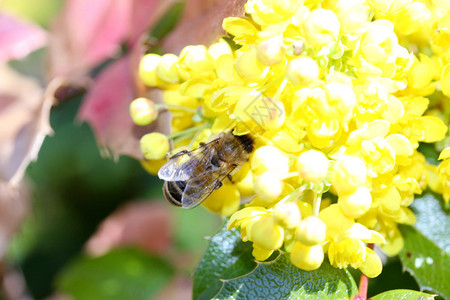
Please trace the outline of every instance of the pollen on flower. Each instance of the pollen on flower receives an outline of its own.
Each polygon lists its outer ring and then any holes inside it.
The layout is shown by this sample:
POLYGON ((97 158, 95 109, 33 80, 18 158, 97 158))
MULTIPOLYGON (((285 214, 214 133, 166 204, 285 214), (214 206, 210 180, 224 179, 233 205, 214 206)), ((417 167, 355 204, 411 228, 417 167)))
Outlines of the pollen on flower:
MULTIPOLYGON (((381 260, 365 243, 375 243, 388 255, 397 255, 404 245, 398 224, 414 224, 416 219, 409 205, 429 186, 450 202, 450 149, 442 150, 439 166, 430 166, 419 150, 419 143, 441 143, 435 148, 444 149, 450 120, 450 15, 445 1, 394 1, 370 0, 298 1, 294 0, 278 1, 248 0, 245 6, 246 18, 232 17, 223 20, 223 28, 233 39, 221 39, 210 46, 188 45, 178 54, 147 54, 142 57, 139 68, 139 77, 146 86, 162 88, 162 100, 171 114, 171 142, 177 150, 195 148, 211 140, 214 135, 227 131, 237 135, 251 135, 255 144, 245 164, 233 173, 232 180, 213 192, 203 204, 212 212, 229 216, 228 229, 240 228, 242 240, 252 242, 254 258, 263 262, 279 249, 288 252, 293 265, 305 270, 319 269, 326 254, 332 266, 339 268, 356 267, 369 277, 376 277, 382 270, 381 260)), ((142 152, 148 160, 142 163, 150 172, 155 173, 169 150, 169 137, 152 132, 141 139, 142 152)), ((152 101, 137 98, 129 108, 135 124, 144 125, 151 123, 157 115, 152 101)))

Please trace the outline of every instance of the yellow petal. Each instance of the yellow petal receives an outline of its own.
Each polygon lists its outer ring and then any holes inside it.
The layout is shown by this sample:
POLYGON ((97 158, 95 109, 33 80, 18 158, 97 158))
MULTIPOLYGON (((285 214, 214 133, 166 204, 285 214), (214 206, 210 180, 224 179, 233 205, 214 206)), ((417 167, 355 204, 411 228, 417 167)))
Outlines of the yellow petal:
POLYGON ((448 97, 450 97, 450 63, 449 63, 442 69, 441 78, 441 84, 442 92, 448 97))
POLYGON ((425 131, 425 136, 423 140, 421 141, 428 143, 439 141, 445 138, 445 135, 448 129, 448 127, 440 118, 433 116, 423 116, 422 118, 423 124, 425 131))
POLYGON ((404 135, 400 134, 391 134, 385 138, 386 140, 391 146, 394 150, 396 154, 397 155, 408 156, 412 155, 414 150, 412 145, 410 142, 404 135))
POLYGON ((448 147, 444 149, 440 154, 438 159, 440 160, 449 158, 450 156, 450 147, 448 147))

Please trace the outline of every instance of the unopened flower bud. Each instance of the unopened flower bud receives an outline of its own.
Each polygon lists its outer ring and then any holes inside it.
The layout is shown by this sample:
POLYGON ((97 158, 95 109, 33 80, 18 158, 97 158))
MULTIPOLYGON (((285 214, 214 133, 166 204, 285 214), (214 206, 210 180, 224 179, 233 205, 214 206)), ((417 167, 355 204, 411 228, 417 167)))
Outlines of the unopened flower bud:
POLYGON ((314 9, 311 13, 308 19, 304 23, 304 27, 306 39, 311 46, 318 48, 332 43, 336 41, 339 35, 340 31, 340 23, 336 15, 333 11, 325 9, 314 9))
POLYGON ((130 111, 130 115, 136 125, 143 126, 147 125, 153 122, 158 116, 158 112, 155 106, 154 102, 146 98, 140 97, 142 98, 138 98, 131 102, 129 109, 130 111))
POLYGON ((298 157, 295 165, 300 175, 305 181, 309 182, 316 183, 326 178, 328 171, 329 163, 328 159, 322 152, 314 150, 308 150, 308 151, 301 153, 298 157))
POLYGON ((292 202, 289 202, 278 205, 277 204, 274 208, 274 216, 275 220, 278 224, 284 228, 289 229, 296 227, 298 223, 299 223, 301 218, 301 214, 299 208, 296 203, 292 202))
POLYGON ((370 189, 364 186, 360 186, 353 192, 349 194, 345 194, 339 195, 338 204, 343 213, 347 216, 353 218, 357 218, 365 214, 369 209, 372 203, 372 197, 370 191, 370 189))
POLYGON ((248 171, 246 177, 245 175, 244 179, 237 183, 237 187, 239 191, 241 196, 249 196, 254 195, 253 175, 254 174, 250 171, 248 171))
POLYGON ((283 181, 280 179, 278 174, 272 171, 268 171, 254 177, 254 189, 256 194, 263 199, 271 201, 278 199, 281 195, 283 191, 284 185, 283 181))
POLYGON ((282 245, 284 237, 284 232, 282 227, 276 224, 273 217, 264 217, 251 226, 251 240, 259 247, 263 249, 270 250, 274 250, 279 249, 282 245))
POLYGON ((331 171, 330 176, 330 180, 333 186, 339 194, 351 193, 358 187, 362 185, 366 182, 367 172, 367 167, 363 161, 357 157, 351 156, 346 155, 339 159, 334 165, 331 171))
POLYGON ((158 86, 162 83, 161 81, 156 74, 156 68, 159 63, 161 60, 161 56, 156 54, 148 54, 144 56, 143 56, 140 62, 139 69, 139 77, 144 84, 151 87, 158 86))
POLYGON ((318 245, 310 247, 303 244, 299 242, 296 242, 293 247, 290 256, 291 261, 294 265, 303 270, 309 271, 314 270, 319 268, 323 261, 324 257, 322 246, 318 245))
POLYGON ((154 132, 145 135, 140 139, 141 150, 145 158, 152 160, 156 160, 164 158, 169 150, 169 142, 168 137, 158 132, 154 132))
POLYGON ((308 246, 312 246, 320 244, 325 241, 326 233, 326 225, 317 217, 311 216, 301 220, 296 229, 295 235, 295 239, 303 244, 308 246))
POLYGON ((268 39, 260 43, 257 47, 257 57, 260 62, 264 65, 269 66, 277 64, 281 62, 284 58, 284 52, 285 54, 282 34, 268 39))
POLYGON ((214 62, 211 56, 209 55, 208 50, 205 46, 201 45, 190 45, 183 48, 180 54, 180 63, 185 67, 191 70, 199 72, 203 72, 211 70, 214 68, 214 62))
POLYGON ((319 67, 316 61, 309 57, 305 56, 301 56, 291 60, 287 67, 286 74, 287 77, 292 83, 305 86, 314 81, 319 77, 320 71, 319 67))
POLYGON ((277 148, 273 146, 264 146, 257 149, 254 153, 251 160, 251 167, 254 174, 255 175, 261 174, 267 171, 272 171, 283 176, 289 172, 289 160, 287 156, 283 154, 283 152, 277 148))
POLYGON ((176 55, 172 54, 164 54, 161 58, 161 59, 156 68, 156 75, 162 80, 169 83, 176 83, 179 81, 178 70, 177 66, 178 58, 176 55))
POLYGON ((244 52, 237 58, 235 66, 237 72, 241 76, 248 80, 253 80, 257 81, 262 79, 261 76, 265 68, 265 66, 260 63, 257 57, 256 48, 253 48, 248 51, 244 52))

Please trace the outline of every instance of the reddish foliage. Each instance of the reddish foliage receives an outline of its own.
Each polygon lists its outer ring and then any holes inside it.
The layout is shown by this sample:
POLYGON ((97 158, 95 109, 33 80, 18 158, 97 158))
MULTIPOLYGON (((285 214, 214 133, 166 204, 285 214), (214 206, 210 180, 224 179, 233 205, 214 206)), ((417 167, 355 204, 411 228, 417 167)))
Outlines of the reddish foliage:
POLYGON ((168 205, 146 202, 132 202, 121 208, 107 218, 101 225, 97 232, 91 237, 86 246, 88 252, 95 255, 101 255, 115 247, 129 245, 137 246, 154 253, 164 254, 172 245, 172 232, 168 205))
POLYGON ((26 23, 6 14, 0 12, 0 62, 4 62, 13 59, 21 59, 33 51, 45 45, 47 40, 46 32, 37 26, 26 23))

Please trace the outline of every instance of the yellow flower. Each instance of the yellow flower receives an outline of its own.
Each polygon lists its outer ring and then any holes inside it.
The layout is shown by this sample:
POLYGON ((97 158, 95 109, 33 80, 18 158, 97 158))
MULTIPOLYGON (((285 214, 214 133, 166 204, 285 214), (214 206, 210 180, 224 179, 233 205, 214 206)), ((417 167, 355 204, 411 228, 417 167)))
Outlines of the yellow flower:
MULTIPOLYGON (((428 185, 450 202, 450 149, 443 150, 439 167, 431 167, 420 152, 419 143, 438 143, 436 147, 443 147, 448 130, 450 85, 450 8, 446 1, 392 0, 306 0, 249 0, 245 6, 246 18, 225 18, 222 26, 234 38, 231 43, 222 39, 208 47, 200 45, 184 47, 179 56, 148 54, 142 58, 138 74, 145 85, 162 88, 163 102, 172 115, 171 126, 174 148, 193 149, 216 133, 231 131, 236 135, 250 134, 256 142, 248 161, 233 177, 232 181, 211 194, 204 204, 211 211, 224 215, 231 215, 228 228, 240 227, 242 240, 253 242, 253 256, 258 260, 264 260, 281 247, 290 254, 292 263, 305 271, 319 268, 326 252, 332 265, 341 268, 351 265, 370 277, 378 276, 382 268, 380 259, 365 243, 378 244, 389 255, 396 255, 404 247, 398 224, 414 224, 416 219, 409 207, 428 185), (322 193, 329 191, 337 196, 337 204, 322 193), (242 206, 241 197, 254 196, 242 206)), ((165 157, 169 142, 166 137, 158 134, 145 135, 141 142, 143 154, 152 161, 142 162, 149 171, 154 173, 165 157)), ((130 113, 137 124, 147 125, 157 114, 148 101, 137 100, 130 107, 130 113)))
POLYGON ((308 151, 301 153, 298 157, 295 164, 296 168, 299 172, 300 177, 309 182, 316 183, 326 178, 328 173, 329 161, 327 157, 321 152, 313 150, 308 150, 308 151))
POLYGON ((367 247, 366 248, 366 256, 364 261, 359 267, 362 273, 363 273, 370 278, 372 278, 376 277, 381 273, 382 269, 382 264, 381 260, 375 252, 371 249, 367 247))
POLYGON ((163 83, 161 79, 156 75, 156 69, 158 65, 161 60, 161 56, 160 56, 156 54, 147 54, 141 59, 139 67, 139 76, 142 82, 147 85, 150 86, 161 86, 163 83))
POLYGON ((385 139, 378 137, 368 141, 363 141, 361 145, 361 154, 368 166, 368 175, 372 177, 376 177, 377 175, 386 173, 393 169, 395 164, 395 153, 389 143, 385 139))
POLYGON ((319 213, 319 217, 322 222, 326 225, 327 231, 326 230, 327 239, 333 240, 339 237, 342 232, 347 232, 351 228, 354 223, 354 220, 344 215, 337 204, 333 204, 328 207, 324 209, 319 213))
POLYGON ((224 184, 221 188, 214 191, 211 194, 202 204, 209 210, 214 213, 217 213, 226 216, 230 216, 239 209, 240 201, 240 194, 236 186, 227 184, 224 184))
POLYGON ((359 186, 354 192, 347 194, 343 194, 339 195, 338 204, 343 213, 347 216, 353 218, 357 218, 363 215, 368 211, 371 206, 372 202, 372 196, 370 192, 370 189, 365 186, 359 186))
POLYGON ((154 132, 155 133, 150 133, 143 136, 140 141, 141 149, 142 153, 143 153, 145 158, 151 160, 157 160, 161 159, 165 157, 169 150, 169 142, 167 136, 160 133, 154 132))
POLYGON ((442 151, 439 157, 439 159, 443 159, 443 160, 439 165, 437 171, 439 179, 443 187, 443 196, 446 203, 450 202, 450 147, 448 147, 442 151))
POLYGON ((341 233, 338 238, 330 242, 328 249, 328 256, 332 265, 339 268, 346 268, 349 264, 354 268, 359 268, 366 260, 366 251, 367 249, 364 243, 385 243, 384 238, 377 232, 369 230, 362 225, 355 222, 347 231, 341 233))
POLYGON ((320 74, 319 64, 313 59, 307 56, 301 56, 291 60, 288 65, 286 71, 286 77, 293 83, 298 85, 307 86, 317 80, 320 74))
POLYGON ((350 265, 354 268, 358 268, 362 264, 366 257, 366 248, 363 242, 360 241, 360 240, 348 238, 339 242, 331 242, 328 248, 328 256, 332 265, 339 268, 347 268, 348 265, 350 265))
POLYGON ((251 167, 254 174, 257 175, 261 174, 267 171, 271 171, 276 173, 281 177, 285 175, 289 172, 289 160, 287 156, 281 151, 277 147, 269 146, 264 146, 255 150, 251 159, 251 167))
POLYGON ((355 29, 359 28, 367 22, 369 17, 369 12, 370 8, 365 0, 337 0, 334 5, 333 8, 339 20, 341 25, 341 29, 343 33, 354 33, 355 29))
POLYGON ((284 238, 284 232, 282 227, 276 223, 272 213, 261 207, 248 207, 234 213, 231 217, 228 223, 227 229, 241 227, 241 235, 243 240, 253 242, 253 248, 254 246, 253 254, 256 259, 262 261, 267 259, 273 252, 273 251, 278 249, 282 246, 284 238))
POLYGON ((297 204, 293 202, 284 203, 274 206, 274 216, 276 223, 283 227, 287 229, 291 229, 295 228, 301 219, 301 213, 299 208, 297 204))
POLYGON ((435 82, 433 82, 434 76, 434 71, 435 65, 432 59, 425 55, 421 53, 419 55, 419 59, 415 58, 414 63, 412 67, 409 71, 407 75, 408 82, 407 91, 415 95, 425 96, 433 93, 435 89, 435 82))
POLYGON ((295 239, 304 245, 311 246, 318 245, 324 242, 326 237, 326 226, 322 220, 314 216, 310 216, 300 221, 296 229, 295 235, 295 239))
POLYGON ((154 102, 146 98, 137 98, 131 102, 129 109, 130 111, 130 116, 132 117, 133 121, 136 125, 144 126, 149 124, 153 122, 158 116, 158 112, 155 106, 154 102))
POLYGON ((299 242, 295 242, 292 250, 290 256, 290 258, 293 264, 302 269, 308 271, 314 270, 319 268, 323 261, 324 257, 322 246, 318 245, 312 246, 306 246, 299 242))
POLYGON ((337 41, 340 31, 340 23, 336 15, 333 11, 325 9, 314 9, 311 13, 307 20, 304 23, 304 28, 306 40, 308 41, 308 44, 315 48, 321 49, 321 47, 329 45, 337 41))
POLYGON ((177 66, 178 58, 176 55, 172 54, 164 54, 161 58, 155 70, 157 77, 166 82, 171 83, 175 83, 179 81, 178 69, 177 66))
POLYGON ((264 217, 259 220, 253 224, 249 233, 249 240, 254 242, 260 248, 268 250, 274 250, 279 249, 282 245, 284 236, 284 232, 281 226, 276 223, 273 217, 264 217))
POLYGON ((283 191, 284 187, 284 183, 276 172, 272 171, 267 171, 254 177, 254 190, 256 194, 261 198, 270 202, 278 199, 281 195, 283 191))
POLYGON ((188 46, 183 48, 179 56, 179 66, 182 71, 187 72, 193 72, 194 75, 199 72, 203 72, 212 71, 214 67, 214 62, 211 56, 210 56, 206 47, 201 45, 196 46, 188 46))
POLYGON ((256 47, 252 47, 247 51, 241 51, 237 58, 235 67, 239 75, 245 79, 251 82, 256 82, 264 80, 265 71, 266 67, 259 61, 257 52, 256 47))
POLYGON ((281 35, 277 35, 262 42, 257 46, 257 57, 260 62, 264 65, 268 66, 275 65, 283 61, 285 56, 285 50, 283 42, 283 38, 281 35))
POLYGON ((345 155, 338 159, 332 168, 330 176, 330 180, 333 186, 338 192, 339 194, 343 194, 350 193, 354 191, 359 187, 365 184, 367 180, 367 176, 368 172, 367 167, 364 161, 359 158, 354 156, 345 155))

